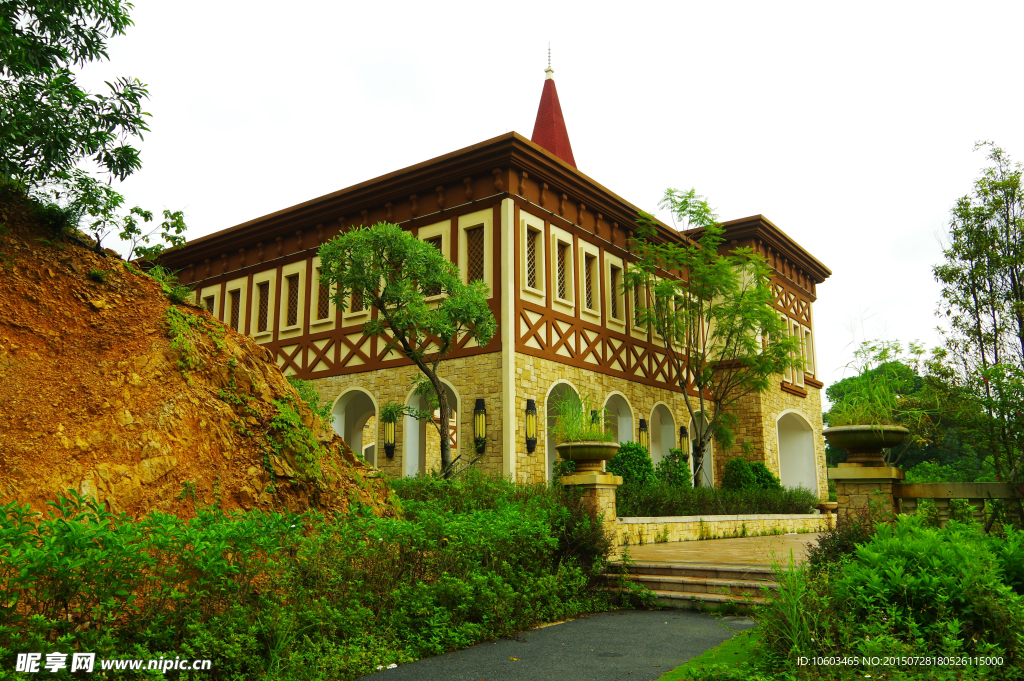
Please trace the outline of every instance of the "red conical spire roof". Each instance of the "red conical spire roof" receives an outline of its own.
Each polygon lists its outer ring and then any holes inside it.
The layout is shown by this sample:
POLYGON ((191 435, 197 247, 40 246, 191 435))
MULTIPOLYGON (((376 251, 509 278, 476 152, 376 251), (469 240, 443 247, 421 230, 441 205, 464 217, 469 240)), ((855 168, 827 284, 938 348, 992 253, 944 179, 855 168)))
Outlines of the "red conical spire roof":
POLYGON ((575 168, 576 166, 560 105, 553 77, 553 71, 549 64, 534 129, 531 140, 571 165, 575 168))

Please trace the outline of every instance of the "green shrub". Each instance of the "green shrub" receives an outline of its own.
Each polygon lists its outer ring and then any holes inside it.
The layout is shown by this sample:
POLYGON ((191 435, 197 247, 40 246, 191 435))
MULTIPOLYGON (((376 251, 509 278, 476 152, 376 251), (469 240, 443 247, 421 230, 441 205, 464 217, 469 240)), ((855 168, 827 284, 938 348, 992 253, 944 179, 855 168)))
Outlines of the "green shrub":
POLYGON ((669 455, 662 458, 655 466, 655 478, 671 486, 683 488, 693 488, 693 478, 688 461, 688 456, 683 453, 681 449, 675 448, 670 450, 669 455))
MULTIPOLYGON (((873 535, 855 545, 852 555, 837 562, 837 570, 791 569, 778 572, 779 592, 760 611, 763 647, 775 668, 798 669, 797 656, 846 656, 855 660, 875 656, 1002 656, 1003 666, 966 668, 941 664, 927 670, 919 667, 887 668, 893 679, 973 678, 1024 679, 1024 600, 1011 587, 1007 563, 1021 564, 1019 536, 1007 541, 985 536, 978 527, 954 522, 944 529, 930 528, 917 516, 899 516, 893 523, 875 523, 873 535)), ((848 670, 838 678, 863 678, 878 671, 866 667, 848 670)), ((810 672, 804 669, 801 678, 808 678, 810 672)))
POLYGON ((756 487, 762 489, 783 489, 779 478, 774 475, 763 462, 753 462, 749 465, 754 476, 754 482, 756 487))
POLYGON ((816 544, 812 545, 808 553, 808 564, 814 573, 835 568, 853 559, 857 547, 869 540, 874 533, 876 523, 883 519, 885 514, 867 509, 853 509, 849 512, 837 518, 835 526, 824 531, 820 535, 816 544))
POLYGON ((636 442, 626 442, 621 445, 616 455, 607 462, 606 468, 609 472, 622 477, 624 483, 637 483, 642 484, 654 479, 655 471, 649 452, 636 442))
POLYGON ((54 239, 61 239, 73 234, 79 223, 81 216, 81 211, 71 206, 65 207, 48 201, 35 199, 30 202, 32 216, 36 222, 47 230, 54 239))
POLYGON ((611 542, 599 518, 588 512, 583 502, 581 490, 556 484, 548 486, 542 484, 526 485, 512 483, 502 478, 485 474, 475 469, 469 469, 452 480, 446 480, 434 475, 423 475, 398 479, 391 481, 394 491, 401 501, 407 519, 416 520, 425 509, 435 509, 447 514, 462 514, 483 511, 493 511, 509 506, 529 508, 544 515, 558 544, 553 557, 559 563, 575 563, 587 571, 598 568, 611 552, 611 542))
POLYGON ((106 283, 108 274, 106 271, 95 268, 91 268, 87 274, 90 280, 99 283, 106 283))
POLYGON ((91 651, 101 658, 171 656, 213 658, 213 673, 200 679, 354 679, 391 663, 403 663, 521 631, 542 622, 569 618, 610 607, 607 593, 591 588, 610 547, 599 520, 587 512, 579 493, 470 475, 450 481, 422 477, 399 485, 409 507, 405 519, 379 518, 354 507, 347 516, 289 515, 254 511, 229 515, 207 508, 191 521, 156 513, 137 521, 110 513, 76 494, 57 503, 47 518, 12 504, 0 507, 0 660, 12 661, 17 653, 91 651))
POLYGON ((723 489, 739 490, 756 489, 776 490, 783 489, 780 481, 767 467, 763 462, 751 462, 741 455, 726 462, 721 485, 723 489))
POLYGON ((729 490, 744 490, 757 488, 757 481, 753 470, 748 460, 744 456, 739 456, 726 461, 723 475, 721 483, 721 488, 729 490))
POLYGON ((162 293, 174 304, 179 305, 184 303, 189 299, 193 292, 191 287, 178 284, 178 279, 175 273, 164 267, 157 265, 149 269, 146 274, 155 280, 161 285, 162 293))
POLYGON ((313 382, 293 377, 288 377, 288 381, 296 391, 301 399, 307 403, 315 414, 319 415, 324 424, 327 425, 332 423, 332 407, 330 402, 323 402, 319 392, 313 382))
POLYGON ((658 480, 647 484, 625 483, 617 489, 617 515, 634 517, 751 514, 804 514, 812 512, 819 502, 817 496, 805 489, 765 490, 761 489, 731 490, 710 487, 682 488, 658 480))

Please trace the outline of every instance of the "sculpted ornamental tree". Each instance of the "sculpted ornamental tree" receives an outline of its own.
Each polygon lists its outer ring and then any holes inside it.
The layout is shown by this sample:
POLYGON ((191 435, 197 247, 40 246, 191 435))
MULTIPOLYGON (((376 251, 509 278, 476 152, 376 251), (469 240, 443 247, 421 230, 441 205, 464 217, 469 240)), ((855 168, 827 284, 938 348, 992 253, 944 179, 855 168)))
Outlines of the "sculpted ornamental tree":
POLYGON ((786 325, 774 308, 774 294, 770 285, 771 269, 765 259, 749 248, 739 248, 726 255, 718 253, 725 234, 707 201, 692 189, 687 192, 668 189, 660 205, 690 229, 698 230, 699 242, 669 243, 655 238, 657 224, 652 215, 641 213, 631 248, 640 261, 631 264, 623 279, 624 292, 631 296, 634 287, 650 292, 651 300, 645 307, 643 293, 638 294, 637 321, 641 326, 651 326, 664 341, 694 427, 694 476, 698 481, 705 454, 713 438, 727 449, 734 443, 735 405, 745 396, 766 391, 775 377, 789 369, 803 369, 800 339, 787 333, 786 325))
MULTIPOLYGON (((338 309, 347 309, 350 299, 360 300, 363 306, 376 309, 376 316, 363 325, 363 334, 385 340, 385 352, 393 349, 402 353, 418 367, 433 394, 440 413, 440 423, 435 424, 440 437, 442 476, 451 477, 459 457, 452 461, 448 433, 451 410, 438 370, 442 360, 467 333, 480 346, 486 345, 495 334, 497 325, 487 303, 488 286, 479 280, 464 284, 458 268, 447 260, 434 246, 418 239, 395 224, 380 223, 341 234, 320 247, 321 282, 337 286, 333 298, 338 309)), ((421 418, 429 415, 405 407, 405 412, 421 418)))

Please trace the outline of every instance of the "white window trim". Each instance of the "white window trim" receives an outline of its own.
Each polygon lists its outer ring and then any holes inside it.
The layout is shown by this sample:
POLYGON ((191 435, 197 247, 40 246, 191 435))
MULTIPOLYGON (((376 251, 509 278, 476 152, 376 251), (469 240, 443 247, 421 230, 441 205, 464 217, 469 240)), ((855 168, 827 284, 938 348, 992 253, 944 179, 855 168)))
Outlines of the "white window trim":
MULTIPOLYGON (((320 286, 320 273, 321 261, 319 256, 313 257, 313 274, 314 280, 311 289, 311 300, 308 308, 310 316, 310 330, 320 332, 327 330, 331 330, 335 327, 337 319, 337 311, 333 302, 329 304, 328 316, 323 319, 315 319, 317 309, 319 304, 320 286)), ((337 288, 332 284, 329 293, 332 297, 337 288)))
POLYGON ((580 273, 580 305, 581 317, 600 324, 602 304, 600 268, 600 249, 595 245, 579 239, 578 265, 580 273), (586 304, 586 262, 588 255, 594 259, 591 277, 593 289, 592 296, 594 304, 594 308, 588 308, 586 304))
POLYGON ((308 259, 282 266, 282 289, 280 299, 281 303, 278 322, 279 328, 278 339, 291 338, 301 334, 303 329, 307 309, 305 289, 305 283, 308 259), (293 275, 298 275, 298 294, 296 324, 287 326, 288 312, 288 289, 283 284, 293 275))
POLYGON ((468 285, 468 244, 467 231, 476 227, 483 226, 484 244, 483 281, 488 285, 489 291, 488 299, 493 298, 494 292, 494 281, 493 264, 494 260, 493 227, 493 209, 489 208, 465 215, 459 216, 458 221, 459 233, 459 267, 463 283, 468 285))
MULTIPOLYGON (((627 300, 629 311, 628 319, 630 332, 631 337, 643 340, 647 340, 649 330, 647 326, 637 326, 635 322, 636 318, 636 305, 634 301, 634 292, 631 290, 627 300)), ((647 304, 647 288, 644 286, 639 289, 640 307, 645 307, 647 304)))
POLYGON ((200 295, 198 299, 203 308, 208 310, 214 318, 219 319, 218 312, 222 311, 221 288, 220 283, 203 287, 200 295), (205 303, 205 299, 213 297, 213 305, 212 310, 208 309, 205 303))
POLYGON ((605 252, 604 256, 605 304, 608 311, 606 319, 606 327, 621 332, 625 332, 626 311, 625 296, 612 286, 612 272, 613 266, 619 270, 620 281, 625 272, 621 258, 605 252), (612 308, 611 301, 613 296, 617 296, 618 317, 611 317, 612 308))
POLYGON ((520 210, 520 233, 521 247, 520 260, 521 284, 520 289, 522 298, 541 305, 546 304, 546 254, 545 225, 542 219, 520 210), (527 238, 530 231, 537 232, 536 274, 538 286, 534 287, 527 286, 527 238))
POLYGON ((230 327, 231 323, 231 292, 235 290, 239 290, 239 333, 245 333, 245 325, 246 319, 245 312, 247 305, 247 289, 248 281, 246 277, 230 280, 226 285, 226 295, 224 303, 225 307, 224 322, 226 326, 230 327))
POLYGON ((552 306, 557 310, 575 316, 576 304, 576 287, 574 265, 575 258, 572 235, 565 231, 551 225, 551 237, 550 241, 552 254, 550 275, 552 284, 552 306), (559 244, 565 245, 568 249, 565 261, 566 293, 568 297, 563 298, 558 295, 557 284, 558 278, 558 258, 559 244))
MULTIPOLYGON (((451 220, 445 220, 440 222, 418 228, 417 239, 425 242, 440 236, 441 238, 441 252, 447 262, 451 262, 451 220)), ((432 296, 425 297, 424 300, 428 302, 440 301, 446 294, 442 293, 432 296)))
POLYGON ((275 327, 276 317, 274 307, 274 302, 277 283, 276 269, 258 273, 254 275, 252 285, 254 304, 250 306, 250 326, 252 337, 258 342, 264 342, 272 339, 275 327), (258 331, 259 315, 259 284, 269 282, 268 299, 267 330, 262 332, 258 331))
POLYGON ((805 358, 807 367, 806 372, 817 378, 816 369, 814 339, 812 330, 807 326, 802 327, 803 333, 805 358))

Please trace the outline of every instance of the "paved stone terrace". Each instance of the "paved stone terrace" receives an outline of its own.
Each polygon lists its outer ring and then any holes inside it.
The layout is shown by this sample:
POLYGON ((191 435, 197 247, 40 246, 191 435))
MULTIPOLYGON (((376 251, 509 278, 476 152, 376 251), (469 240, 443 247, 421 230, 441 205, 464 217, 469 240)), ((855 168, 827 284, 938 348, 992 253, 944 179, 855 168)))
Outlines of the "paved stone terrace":
MULTIPOLYGON (((804 533, 802 534, 778 535, 648 544, 628 547, 630 559, 639 562, 692 563, 734 565, 755 565, 770 566, 774 563, 788 564, 791 550, 794 562, 798 564, 806 561, 809 546, 816 543, 821 533, 804 533)), ((616 548, 614 556, 620 556, 623 548, 616 548)))

